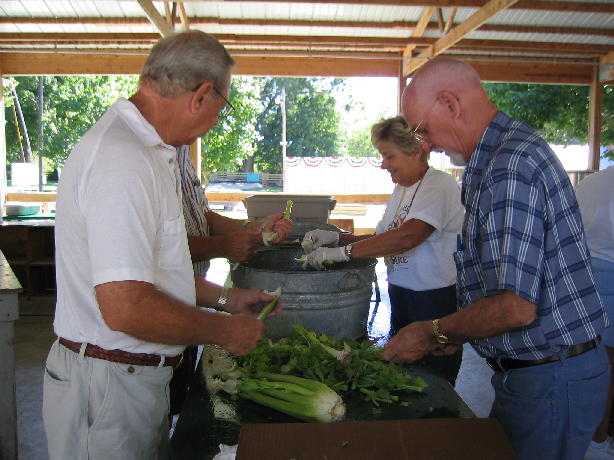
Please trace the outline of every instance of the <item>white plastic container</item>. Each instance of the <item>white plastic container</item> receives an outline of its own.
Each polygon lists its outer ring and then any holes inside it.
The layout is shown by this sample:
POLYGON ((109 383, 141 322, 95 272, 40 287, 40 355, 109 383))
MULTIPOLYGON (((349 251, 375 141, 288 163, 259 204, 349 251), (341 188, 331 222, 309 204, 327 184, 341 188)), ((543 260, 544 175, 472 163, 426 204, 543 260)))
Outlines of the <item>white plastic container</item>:
POLYGON ((5 205, 5 210, 6 216, 25 216, 34 215, 40 213, 41 209, 42 203, 32 202, 6 202, 5 205))
POLYGON ((297 222, 308 222, 327 223, 331 210, 336 206, 336 200, 333 200, 331 196, 317 195, 299 195, 277 194, 260 194, 249 196, 243 200, 248 216, 249 220, 261 220, 271 215, 285 211, 287 200, 293 200, 293 205, 291 215, 291 219, 297 222))

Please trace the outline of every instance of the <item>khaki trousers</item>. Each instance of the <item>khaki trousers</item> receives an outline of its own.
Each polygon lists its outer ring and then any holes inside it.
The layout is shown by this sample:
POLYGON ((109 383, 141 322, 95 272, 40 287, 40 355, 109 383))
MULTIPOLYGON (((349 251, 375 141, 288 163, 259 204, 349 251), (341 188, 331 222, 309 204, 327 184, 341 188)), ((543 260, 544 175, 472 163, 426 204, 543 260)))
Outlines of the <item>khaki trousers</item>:
POLYGON ((43 397, 43 417, 50 460, 85 459, 103 459, 152 460, 164 458, 168 445, 168 425, 169 397, 168 384, 172 376, 172 367, 138 366, 111 362, 83 356, 84 348, 79 354, 69 350, 55 341, 49 353, 45 367, 43 397))

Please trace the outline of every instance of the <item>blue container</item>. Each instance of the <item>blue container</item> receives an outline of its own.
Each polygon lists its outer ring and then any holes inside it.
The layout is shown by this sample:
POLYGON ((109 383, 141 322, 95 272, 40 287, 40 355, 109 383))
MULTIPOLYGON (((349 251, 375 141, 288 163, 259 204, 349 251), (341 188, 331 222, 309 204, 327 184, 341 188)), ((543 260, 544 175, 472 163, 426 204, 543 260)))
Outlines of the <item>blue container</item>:
POLYGON ((259 173, 249 172, 251 173, 247 173, 246 177, 246 181, 250 183, 260 182, 261 174, 259 173))

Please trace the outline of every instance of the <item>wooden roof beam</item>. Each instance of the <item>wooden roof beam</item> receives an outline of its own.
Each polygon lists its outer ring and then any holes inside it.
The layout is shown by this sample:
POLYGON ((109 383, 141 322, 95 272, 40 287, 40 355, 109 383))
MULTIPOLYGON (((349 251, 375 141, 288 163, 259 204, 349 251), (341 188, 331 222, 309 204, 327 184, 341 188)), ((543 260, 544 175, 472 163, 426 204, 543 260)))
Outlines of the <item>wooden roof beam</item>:
MULTIPOLYGON (((550 11, 578 12, 593 13, 614 13, 614 3, 610 2, 590 2, 558 0, 520 0, 511 8, 520 9, 550 11)), ((469 7, 480 8, 488 4, 488 0, 365 0, 334 0, 337 4, 378 5, 433 7, 469 7)), ((267 2, 274 3, 330 3, 330 0, 267 0, 267 2)), ((240 1, 259 2, 263 0, 223 0, 226 2, 238 2, 240 1)), ((183 0, 184 2, 197 1, 203 0, 183 0)))
POLYGON ((181 22, 183 29, 187 31, 188 30, 190 29, 190 24, 188 16, 187 16, 183 2, 177 2, 179 11, 179 14, 181 22))
POLYGON ((434 9, 433 7, 425 7, 422 12, 415 29, 410 34, 407 46, 405 48, 402 53, 403 58, 405 58, 403 64, 403 72, 405 72, 405 67, 407 62, 406 58, 411 58, 416 47, 416 44, 411 41, 411 39, 422 36, 428 25, 433 13, 434 9))
POLYGON ((406 76, 412 73, 425 64, 427 59, 438 55, 454 45, 466 35, 476 29, 492 17, 501 11, 518 2, 520 0, 491 0, 467 19, 451 30, 443 37, 435 42, 430 48, 420 53, 416 59, 409 62, 406 68, 406 76))
MULTIPOLYGON (((81 74, 107 74, 111 71, 115 74, 136 74, 140 72, 147 53, 123 55, 49 52, 51 53, 0 53, 0 66, 5 75, 34 75, 49 74, 58 75, 81 74)), ((391 59, 340 59, 333 56, 327 59, 298 56, 247 56, 232 53, 237 63, 236 74, 243 75, 344 76, 383 76, 398 77, 398 62, 391 59)), ((485 62, 478 60, 470 62, 476 69, 484 81, 504 81, 573 84, 590 84, 592 72, 591 66, 562 63, 545 64, 540 62, 530 63, 485 62)))
MULTIPOLYGON (((268 35, 216 34, 216 37, 226 45, 242 46, 250 45, 293 46, 313 47, 332 46, 346 48, 351 46, 381 48, 387 47, 400 52, 408 44, 418 47, 426 47, 434 45, 438 40, 431 37, 414 37, 406 38, 372 37, 268 35)), ((88 45, 97 44, 109 48, 115 45, 134 45, 149 46, 159 38, 159 34, 151 33, 108 33, 89 34, 85 33, 0 33, 0 45, 28 45, 33 46, 88 45)), ((606 45, 566 42, 540 42, 517 40, 499 40, 463 39, 456 43, 454 49, 471 50, 481 50, 495 52, 506 50, 513 52, 547 52, 554 56, 558 54, 568 55, 576 53, 600 57, 614 51, 614 45, 606 45)))
MULTIPOLYGON (((200 26, 204 27, 214 25, 242 26, 247 25, 259 26, 268 25, 274 26, 327 28, 331 27, 352 28, 368 28, 394 30, 404 29, 411 30, 415 29, 418 23, 414 21, 353 21, 309 20, 265 19, 244 18, 186 17, 186 21, 192 26, 200 26)), ((0 24, 11 25, 75 25, 126 26, 141 26, 150 24, 149 19, 138 17, 39 17, 0 17, 0 24)), ((595 36, 614 37, 614 28, 600 28, 557 26, 502 24, 484 24, 476 30, 491 32, 531 33, 536 34, 588 35, 595 36)), ((457 8, 453 7, 449 15, 446 25, 454 26, 453 21, 457 8)), ((427 30, 434 30, 438 28, 437 22, 429 22, 426 27, 427 30)), ((184 10, 183 3, 179 3, 180 18, 184 10)))
POLYGON ((162 37, 166 37, 170 35, 175 31, 172 25, 168 23, 165 19, 158 11, 151 0, 137 0, 137 1, 143 10, 145 14, 150 21, 159 32, 162 37))
POLYGON ((448 18, 446 22, 443 30, 444 34, 447 34, 454 24, 454 22, 455 16, 457 12, 457 8, 453 7, 449 13, 448 18))

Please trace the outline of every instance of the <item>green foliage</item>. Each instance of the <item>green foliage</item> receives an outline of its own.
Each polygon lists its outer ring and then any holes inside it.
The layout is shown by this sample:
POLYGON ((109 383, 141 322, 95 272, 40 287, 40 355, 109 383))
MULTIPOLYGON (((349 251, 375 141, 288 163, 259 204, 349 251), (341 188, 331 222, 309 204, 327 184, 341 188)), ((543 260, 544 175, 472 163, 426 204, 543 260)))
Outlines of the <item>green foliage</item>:
MULTIPOLYGON (((561 144, 578 143, 586 143, 588 138, 588 128, 589 90, 588 86, 497 83, 488 83, 484 85, 490 98, 497 107, 512 117, 526 122, 542 133, 548 142, 561 144)), ((604 89, 603 100, 603 117, 601 137, 601 145, 614 145, 614 88, 610 86, 604 89)), ((614 153, 610 152, 611 158, 614 159, 614 153)))
POLYGON ((342 151, 344 156, 361 157, 379 157, 380 155, 377 149, 373 145, 371 141, 371 126, 365 126, 361 128, 348 133, 343 139, 343 144, 342 151))
POLYGON ((249 354, 237 358, 242 375, 256 376, 263 372, 285 373, 322 382, 342 395, 348 392, 359 392, 365 400, 375 405, 382 403, 391 403, 398 400, 397 391, 408 391, 421 392, 427 386, 423 379, 410 376, 402 366, 381 360, 379 356, 381 349, 373 347, 366 341, 360 342, 349 339, 336 340, 324 334, 317 334, 304 328, 294 323, 292 337, 273 342, 265 339, 249 354))
MULTIPOLYGON (((56 166, 61 166, 72 148, 81 137, 119 97, 127 97, 135 91, 137 84, 137 76, 53 76, 44 78, 43 147, 41 152, 43 157, 49 159, 56 166)), ((37 97, 38 77, 15 77, 11 79, 15 84, 29 135, 31 147, 35 156, 39 153, 36 148, 38 140, 37 118, 38 104, 37 97)), ((13 97, 5 88, 6 104, 6 120, 7 162, 19 161, 19 140, 13 114, 13 97)))
POLYGON ((229 100, 236 109, 228 118, 219 120, 219 124, 203 137, 202 151, 203 155, 203 169, 208 173, 219 171, 228 172, 236 172, 240 170, 243 162, 254 154, 255 148, 255 140, 258 136, 256 128, 256 116, 260 109, 260 101, 261 85, 259 79, 244 77, 233 77, 229 100))
POLYGON ((276 78, 264 77, 262 81, 261 110, 257 117, 256 128, 259 134, 256 145, 255 162, 260 172, 282 172, 281 155, 282 116, 280 105, 280 96, 283 87, 286 93, 286 121, 287 156, 334 156, 338 154, 338 144, 340 117, 336 110, 335 93, 343 88, 343 79, 287 78, 276 78))

